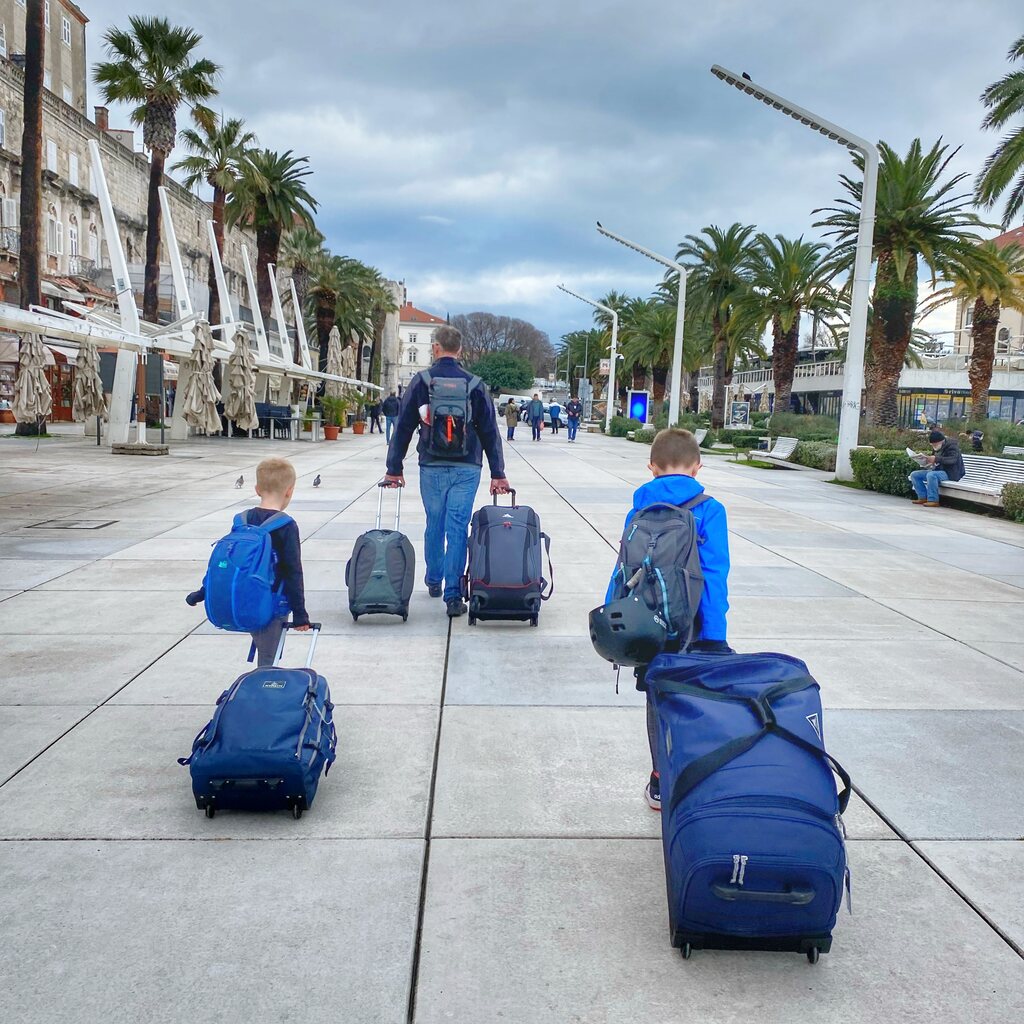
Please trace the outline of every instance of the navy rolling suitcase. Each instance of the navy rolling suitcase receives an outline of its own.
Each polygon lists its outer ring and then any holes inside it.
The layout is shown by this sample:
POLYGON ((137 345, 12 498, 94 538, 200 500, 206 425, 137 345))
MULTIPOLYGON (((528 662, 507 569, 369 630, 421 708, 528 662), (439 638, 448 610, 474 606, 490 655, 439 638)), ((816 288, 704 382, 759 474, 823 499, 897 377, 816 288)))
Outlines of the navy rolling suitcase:
POLYGON ((516 505, 516 491, 511 490, 512 506, 499 506, 496 494, 492 504, 476 511, 472 517, 468 548, 468 568, 463 580, 463 592, 468 601, 469 625, 474 626, 478 620, 500 620, 526 621, 537 627, 542 603, 550 598, 553 591, 553 573, 550 560, 550 538, 542 532, 538 515, 532 508, 516 505), (544 592, 549 583, 543 576, 543 556, 546 549, 549 574, 552 578, 548 592, 544 592))
MULTIPOLYGON (((177 763, 189 766, 196 805, 209 819, 222 809, 258 811, 288 809, 297 820, 313 804, 320 778, 335 760, 337 742, 327 681, 311 668, 320 623, 313 625, 305 668, 260 668, 244 673, 219 697, 213 717, 196 738, 190 755, 177 763)), ((277 662, 283 654, 285 631, 278 649, 277 662)))
POLYGON ((767 653, 746 655, 691 654, 658 656, 647 671, 646 682, 658 723, 657 759, 661 782, 663 839, 672 944, 688 959, 693 948, 776 950, 805 953, 812 964, 831 947, 832 932, 849 880, 842 819, 851 791, 849 775, 825 752, 819 687, 802 661, 785 655, 767 653), (844 788, 838 795, 833 772, 843 780, 844 788))
POLYGON ((382 500, 385 487, 383 481, 379 486, 377 515, 375 528, 363 534, 356 540, 352 555, 345 568, 345 578, 349 594, 349 608, 355 622, 364 614, 397 614, 407 621, 415 574, 415 553, 410 541, 400 530, 401 489, 398 490, 394 530, 381 529, 382 500))

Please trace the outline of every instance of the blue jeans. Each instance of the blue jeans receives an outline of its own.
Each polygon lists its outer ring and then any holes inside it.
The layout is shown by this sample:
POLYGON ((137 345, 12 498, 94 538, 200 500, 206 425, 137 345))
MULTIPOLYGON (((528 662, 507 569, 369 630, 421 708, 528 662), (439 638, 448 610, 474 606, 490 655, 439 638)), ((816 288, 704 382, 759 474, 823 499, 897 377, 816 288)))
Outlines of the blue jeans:
POLYGON ((512 425, 507 425, 507 440, 511 441, 514 440, 515 426, 514 424, 512 425))
POLYGON ((385 416, 386 424, 386 443, 389 444, 396 424, 397 417, 393 416, 385 416))
POLYGON ((543 424, 543 418, 535 418, 531 420, 532 432, 532 439, 537 440, 541 439, 543 424))
POLYGON ((426 579, 429 584, 444 582, 444 601, 452 600, 461 596, 461 579, 466 568, 469 525, 482 470, 480 466, 461 464, 421 466, 420 471, 420 490, 426 515, 425 544, 426 579))
POLYGON ((908 477, 918 498, 932 502, 939 502, 939 483, 949 479, 948 474, 942 469, 921 469, 912 472, 908 477))
POLYGON ((568 441, 574 441, 576 438, 580 420, 578 419, 570 417, 568 420, 568 441))

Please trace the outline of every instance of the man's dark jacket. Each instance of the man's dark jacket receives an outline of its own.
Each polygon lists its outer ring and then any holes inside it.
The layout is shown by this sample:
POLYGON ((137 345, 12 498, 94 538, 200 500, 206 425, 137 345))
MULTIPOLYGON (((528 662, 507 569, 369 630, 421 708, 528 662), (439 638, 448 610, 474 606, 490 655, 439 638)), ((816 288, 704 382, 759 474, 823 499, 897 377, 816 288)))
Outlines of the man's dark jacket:
POLYGON ((939 450, 934 453, 935 459, 934 468, 945 470, 950 481, 959 481, 965 474, 965 468, 958 441, 947 437, 939 450))
POLYGON ((400 402, 397 396, 390 395, 383 400, 381 410, 386 417, 395 417, 399 415, 400 411, 400 402))
MULTIPOLYGON (((473 389, 470 396, 471 414, 467 429, 467 452, 464 456, 441 458, 429 453, 429 430, 421 423, 419 409, 430 401, 428 388, 421 375, 417 375, 403 394, 398 421, 390 443, 387 460, 387 473, 392 476, 403 476, 403 462, 414 432, 419 428, 420 436, 417 447, 420 466, 458 464, 482 466, 483 455, 486 451, 492 479, 503 479, 505 475, 502 446, 496 420, 494 405, 482 384, 473 389)), ((461 377, 469 381, 473 375, 464 370, 454 357, 442 357, 428 371, 431 377, 461 377)))

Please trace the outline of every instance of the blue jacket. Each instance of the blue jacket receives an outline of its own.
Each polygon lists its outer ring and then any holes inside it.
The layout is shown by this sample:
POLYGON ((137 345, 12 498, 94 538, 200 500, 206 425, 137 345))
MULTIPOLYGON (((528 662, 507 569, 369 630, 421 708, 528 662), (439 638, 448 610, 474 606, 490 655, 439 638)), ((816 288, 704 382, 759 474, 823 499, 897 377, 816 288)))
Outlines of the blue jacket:
MULTIPOLYGON (((713 497, 692 509, 701 543, 699 549, 700 562, 704 578, 704 590, 699 609, 700 631, 697 640, 725 641, 727 637, 726 619, 728 610, 727 579, 730 566, 726 512, 724 506, 713 497)), ((695 478, 683 475, 670 475, 656 478, 637 489, 634 494, 633 505, 624 522, 627 528, 636 512, 657 503, 681 505, 703 493, 705 489, 695 478)), ((612 599, 612 585, 610 581, 605 601, 612 599)))

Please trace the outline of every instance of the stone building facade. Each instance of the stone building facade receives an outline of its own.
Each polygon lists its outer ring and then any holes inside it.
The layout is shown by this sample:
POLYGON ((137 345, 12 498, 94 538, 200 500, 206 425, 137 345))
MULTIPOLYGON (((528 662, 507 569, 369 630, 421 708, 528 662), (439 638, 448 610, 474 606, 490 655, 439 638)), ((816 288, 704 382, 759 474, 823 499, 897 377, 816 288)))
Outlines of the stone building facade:
POLYGON ((398 338, 398 364, 397 383, 404 390, 418 373, 430 367, 432 360, 431 346, 434 332, 437 328, 446 324, 446 320, 442 318, 414 307, 403 293, 404 300, 399 312, 398 338))

